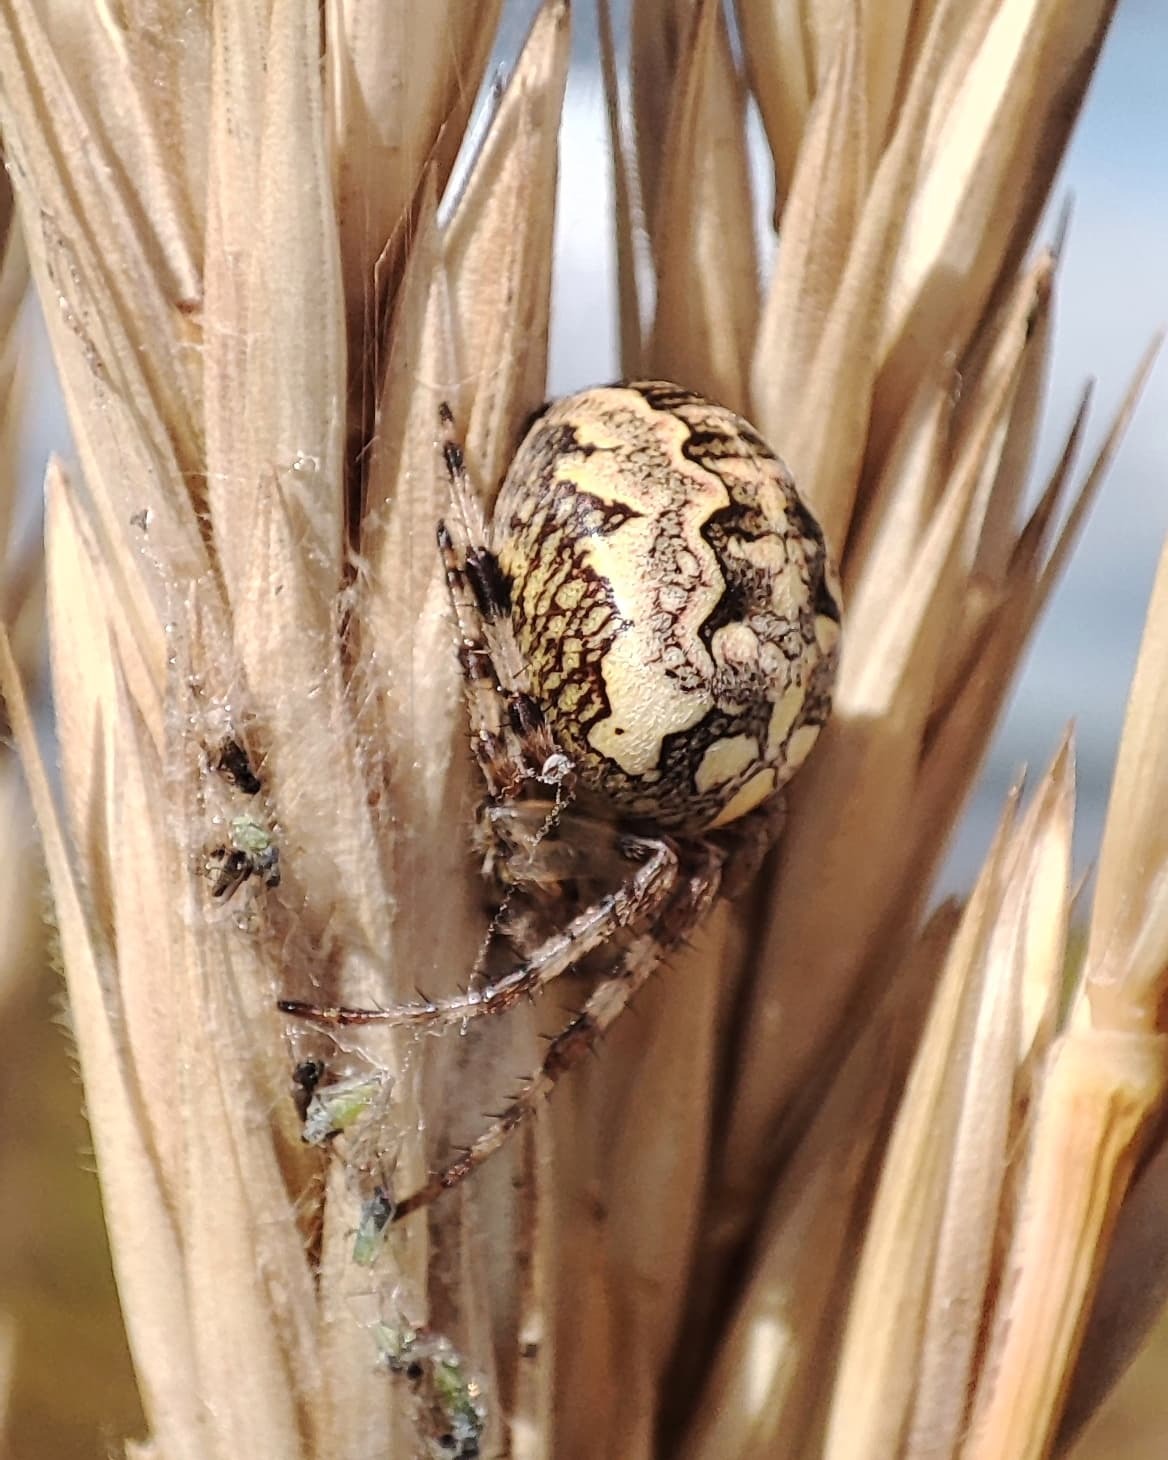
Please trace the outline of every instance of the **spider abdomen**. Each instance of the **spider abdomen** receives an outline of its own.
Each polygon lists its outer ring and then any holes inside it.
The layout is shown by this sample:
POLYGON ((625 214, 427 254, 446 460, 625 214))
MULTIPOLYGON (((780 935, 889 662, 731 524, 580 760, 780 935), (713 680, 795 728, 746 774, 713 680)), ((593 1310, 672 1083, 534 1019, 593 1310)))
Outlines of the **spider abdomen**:
POLYGON ((574 760, 583 794, 613 815, 691 835, 733 821, 764 801, 802 765, 828 713, 839 642, 839 595, 820 529, 779 459, 744 419, 673 384, 638 382, 586 391, 556 402, 533 425, 510 467, 494 510, 491 542, 509 583, 511 623, 538 702, 557 743, 574 760))

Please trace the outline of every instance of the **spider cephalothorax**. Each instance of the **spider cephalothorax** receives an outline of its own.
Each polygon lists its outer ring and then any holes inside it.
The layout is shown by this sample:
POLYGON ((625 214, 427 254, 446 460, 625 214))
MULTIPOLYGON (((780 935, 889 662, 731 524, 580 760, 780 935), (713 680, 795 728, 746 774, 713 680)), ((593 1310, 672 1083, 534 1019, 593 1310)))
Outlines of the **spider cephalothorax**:
POLYGON ((727 861, 747 847, 757 854, 775 826, 776 793, 804 761, 829 711, 839 640, 839 593, 820 529, 781 461, 741 417, 673 384, 637 382, 583 391, 555 403, 536 419, 511 464, 488 525, 444 408, 442 452, 452 489, 452 513, 438 531, 464 674, 471 742, 486 788, 480 826, 492 878, 510 890, 543 892, 540 927, 557 904, 565 908, 562 925, 519 939, 521 961, 456 997, 372 1011, 284 1002, 284 1010, 327 1023, 449 1024, 504 1009, 585 961, 598 980, 580 1013, 550 1043, 544 1060, 506 1109, 465 1153, 395 1205, 395 1218, 424 1205, 487 1159, 587 1046, 615 1020, 667 950, 689 934, 717 895, 727 861), (617 874, 576 912, 554 896, 557 885, 597 866, 597 848, 617 874))

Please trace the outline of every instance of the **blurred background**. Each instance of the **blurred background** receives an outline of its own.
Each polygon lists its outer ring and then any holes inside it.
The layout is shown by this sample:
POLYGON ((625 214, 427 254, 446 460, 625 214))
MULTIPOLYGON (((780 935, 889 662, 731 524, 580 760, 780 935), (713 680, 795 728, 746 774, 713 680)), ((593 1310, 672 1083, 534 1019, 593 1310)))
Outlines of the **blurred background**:
MULTIPOLYGON (((104 1251, 78 1087, 69 1068, 66 1040, 44 1015, 60 1004, 54 974, 5 997, 6 1055, 0 1066, 0 1186, 8 1197, 0 1206, 0 1416, 4 1407, 5 1348, 11 1361, 8 1429, 0 1422, 0 1456, 24 1460, 108 1455, 136 1422, 136 1406, 104 1251), (16 1203, 13 1191, 49 1191, 52 1197, 32 1204, 16 1203)), ((1073 210, 1057 291, 1055 343, 1037 482, 1052 465, 1086 377, 1098 380, 1086 455, 1091 453, 1151 334, 1168 320, 1168 7, 1163 0, 1122 0, 1041 235, 1048 240, 1068 198, 1073 210)), ((1079 873, 1088 873, 1097 851, 1124 707, 1157 558, 1168 533, 1168 364, 1160 361, 1076 554, 1038 633, 938 890, 966 889, 980 862, 1008 786, 1022 765, 1045 766, 1068 720, 1077 723, 1079 790, 1076 854, 1079 873)), ((555 395, 618 376, 607 127, 596 42, 594 3, 577 0, 575 50, 563 130, 549 391, 555 395)), ((1075 1450, 1075 1460, 1158 1460, 1168 1453, 1167 1331, 1137 1365, 1075 1450)), ((28 322, 32 385, 21 456, 28 530, 36 530, 36 497, 50 451, 70 456, 68 433, 44 342, 31 309, 28 322)), ((509 4, 493 71, 497 79, 513 57, 536 9, 536 0, 509 4)), ((628 5, 617 2, 613 11, 619 36, 628 5)), ((760 237, 769 234, 768 219, 759 215, 760 237)))

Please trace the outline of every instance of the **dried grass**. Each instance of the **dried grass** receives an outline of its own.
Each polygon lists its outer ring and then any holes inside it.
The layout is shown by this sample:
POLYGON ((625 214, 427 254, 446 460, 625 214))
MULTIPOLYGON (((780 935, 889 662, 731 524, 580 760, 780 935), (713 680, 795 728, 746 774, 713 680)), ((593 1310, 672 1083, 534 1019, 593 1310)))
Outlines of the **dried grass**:
POLYGON ((1037 1457, 1050 1454, 1108 1240, 1164 1096, 1165 859, 1168 580, 1162 567, 1133 691, 1080 984, 1064 991, 1074 786, 1069 742, 1021 808, 1013 798, 970 901, 924 918, 929 888, 1017 663, 1118 444, 1150 355, 1095 460, 1073 486, 1082 412, 1039 504, 1022 509, 1042 397, 1058 249, 1031 252, 1032 235, 1111 14, 1108 0, 940 0, 928 5, 741 5, 742 70, 720 5, 637 0, 627 41, 601 12, 615 163, 624 371, 670 375, 745 410, 790 462, 842 561, 849 608, 835 718, 795 788, 784 840, 748 900, 720 908, 589 1067, 562 1083, 548 1112, 478 1177, 355 1264, 352 1236, 380 1182, 411 1186, 444 1145, 472 1136, 559 1010, 521 1010, 463 1040, 366 1032, 343 1045, 284 1024, 278 995, 369 1003, 453 989, 472 965, 484 922, 466 835, 474 794, 433 530, 445 500, 433 453, 437 403, 450 401, 489 505, 525 418, 544 393, 557 135, 570 44, 566 4, 543 5, 457 198, 446 196, 499 6, 323 7, 300 0, 96 8, 0 2, 0 126, 76 440, 80 476, 54 462, 47 479, 48 599, 62 794, 50 788, 6 638, 0 676, 41 821, 122 1303, 149 1426, 140 1457, 417 1455, 459 1434, 464 1452, 518 1456, 1037 1457), (382 1072, 368 1116, 331 1155, 303 1146, 291 1096, 291 1068, 304 1056, 382 1072), (202 874, 207 850, 244 809, 278 841, 281 887, 218 911, 202 874), (760 283, 744 120, 750 88, 775 162, 778 260, 760 283), (226 736, 246 743, 264 785, 251 799, 213 769, 226 736))

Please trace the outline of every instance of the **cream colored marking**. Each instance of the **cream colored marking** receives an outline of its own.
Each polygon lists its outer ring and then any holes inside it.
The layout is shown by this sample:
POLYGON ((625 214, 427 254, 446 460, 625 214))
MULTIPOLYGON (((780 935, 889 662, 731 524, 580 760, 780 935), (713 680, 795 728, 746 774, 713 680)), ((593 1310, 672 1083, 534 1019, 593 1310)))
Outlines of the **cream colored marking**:
POLYGON ((786 772, 789 776, 802 765, 818 737, 821 726, 808 724, 802 726, 791 735, 787 743, 786 753, 784 758, 786 772))
POLYGON ((730 623, 719 629, 711 638, 711 650, 714 662, 734 666, 750 666, 759 662, 760 648, 758 637, 748 625, 741 623, 730 623))
POLYGON ((637 634, 630 632, 612 642, 602 662, 602 672, 611 714, 594 725, 588 735, 589 744, 600 754, 612 760, 630 775, 644 775, 658 766, 664 737, 691 729, 713 708, 710 695, 682 691, 676 682, 646 666, 642 645, 637 634))
POLYGON ((791 728, 803 707, 806 696, 805 687, 801 684, 796 684, 778 699, 773 706, 767 734, 766 759, 773 762, 778 759, 791 728))
POLYGON ((760 759, 758 741, 753 737, 742 735, 721 739, 710 745, 703 756, 693 781, 700 794, 736 779, 760 759))
POLYGON ((774 791, 776 783, 775 771, 772 767, 759 772, 743 785, 719 814, 710 824, 710 830, 725 825, 745 815, 757 806, 774 791))
POLYGON ((840 627, 837 621, 824 615, 818 615, 815 621, 815 631, 817 644, 824 654, 831 652, 836 646, 840 639, 840 627))
POLYGON ((789 572, 791 567, 787 541, 776 531, 767 536, 756 539, 740 539, 731 546, 745 559, 761 571, 767 571, 777 575, 783 575, 789 572))
MULTIPOLYGON (((776 474, 764 474, 756 469, 746 473, 746 479, 756 484, 759 506, 767 521, 774 523, 788 521, 787 498, 780 484, 782 476, 775 471, 777 463, 765 463, 776 474)), ((761 459, 754 458, 760 468, 765 464, 761 459)))
MULTIPOLYGON (((713 512, 729 504, 728 494, 721 482, 682 459, 678 444, 686 434, 684 424, 671 417, 653 417, 652 440, 668 459, 668 470, 642 477, 630 472, 628 454, 596 455, 564 474, 597 498, 631 506, 637 512, 612 531, 584 543, 587 566, 610 587, 616 612, 626 625, 616 634, 610 628, 601 665, 611 715, 592 726, 588 739, 592 748, 631 775, 642 776, 658 766, 664 737, 692 729, 714 706, 709 690, 683 689, 666 668, 694 670, 691 677, 708 686, 713 678, 713 664, 698 632, 723 592, 723 578, 713 549, 701 536, 700 529, 713 512), (698 573, 689 579, 674 611, 667 611, 668 634, 661 634, 661 584, 656 577, 662 511, 668 507, 677 514, 679 544, 697 561, 698 573)), ((580 627, 585 635, 598 632, 587 622, 580 627)))
POLYGON ((586 585, 583 579, 569 579, 559 585, 554 600, 556 607, 565 612, 570 611, 578 606, 583 597, 586 585))
POLYGON ((580 631, 585 640, 597 637, 610 621, 610 610, 608 604, 602 603, 593 608, 585 617, 580 625, 580 631))
POLYGON ((792 623, 797 622, 800 610, 804 607, 807 597, 806 585, 796 566, 789 564, 774 574, 771 583, 771 604, 776 613, 792 623))

